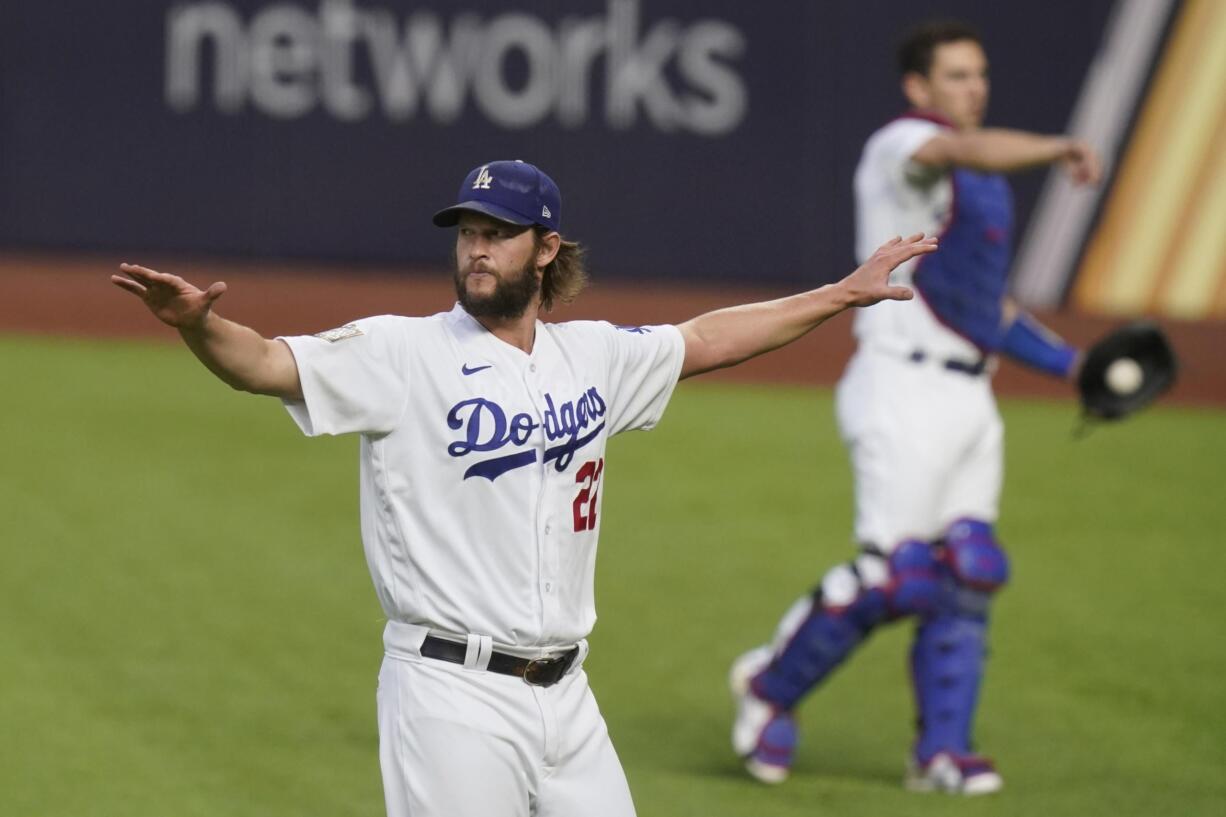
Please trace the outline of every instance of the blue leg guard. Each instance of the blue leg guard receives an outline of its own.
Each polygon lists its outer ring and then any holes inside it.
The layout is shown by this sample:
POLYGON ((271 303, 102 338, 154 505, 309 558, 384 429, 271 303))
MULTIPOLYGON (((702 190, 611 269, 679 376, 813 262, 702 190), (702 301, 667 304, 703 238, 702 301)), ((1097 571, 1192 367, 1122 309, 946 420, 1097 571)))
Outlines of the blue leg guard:
POLYGON ((936 612, 921 621, 911 653, 913 682, 918 710, 918 736, 915 753, 921 764, 941 750, 957 755, 969 755, 972 750, 972 729, 984 664, 988 609, 991 596, 1008 578, 1008 560, 995 539, 990 524, 975 520, 961 520, 952 525, 944 541, 941 588, 936 612))
POLYGON ((865 553, 852 562, 837 566, 828 573, 813 597, 809 610, 770 665, 752 681, 754 694, 784 709, 791 709, 808 691, 821 682, 851 654, 880 623, 906 615, 934 610, 939 585, 936 561, 929 544, 917 541, 901 543, 888 560, 876 553, 865 553))
POLYGON ((884 593, 880 590, 871 590, 862 594, 856 603, 839 610, 831 610, 822 602, 820 591, 815 594, 812 611, 785 647, 766 670, 753 680, 754 695, 789 710, 812 688, 823 680, 844 661, 885 616, 884 593))

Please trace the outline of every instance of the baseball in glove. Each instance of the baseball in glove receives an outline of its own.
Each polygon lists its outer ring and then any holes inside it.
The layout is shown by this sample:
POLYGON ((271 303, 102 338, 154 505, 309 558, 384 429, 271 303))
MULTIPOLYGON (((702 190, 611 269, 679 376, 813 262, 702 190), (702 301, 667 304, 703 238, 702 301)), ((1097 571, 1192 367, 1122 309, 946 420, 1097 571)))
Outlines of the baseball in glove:
POLYGON ((1087 349, 1078 378, 1078 388, 1083 409, 1087 417, 1105 420, 1119 420, 1147 406, 1174 383, 1177 367, 1177 360, 1168 339, 1158 326, 1146 321, 1137 321, 1118 328, 1098 340, 1087 349))

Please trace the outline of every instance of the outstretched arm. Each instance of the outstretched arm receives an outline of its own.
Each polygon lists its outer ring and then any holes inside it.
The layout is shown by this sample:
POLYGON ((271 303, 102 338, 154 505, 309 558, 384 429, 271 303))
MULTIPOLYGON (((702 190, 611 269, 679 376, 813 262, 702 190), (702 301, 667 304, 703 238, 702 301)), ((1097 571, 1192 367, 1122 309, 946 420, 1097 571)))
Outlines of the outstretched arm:
POLYGON ((829 318, 850 307, 869 306, 883 300, 906 300, 912 297, 911 289, 888 284, 889 274, 895 267, 916 256, 937 250, 937 239, 920 233, 905 239, 895 238, 878 249, 868 261, 839 282, 803 293, 772 301, 731 307, 704 314, 679 325, 686 345, 681 378, 734 365, 797 340, 829 318))
POLYGON ((1054 163, 1063 163, 1073 182, 1077 184, 1096 184, 1101 177, 1100 158, 1089 144, 1081 140, 1059 136, 1049 136, 1009 129, 981 129, 965 131, 943 130, 920 147, 912 156, 913 160, 926 166, 943 168, 953 166, 989 172, 1011 172, 1054 163))
POLYGON ((203 291, 181 278, 136 265, 124 263, 119 268, 125 275, 111 275, 114 284, 140 298, 156 317, 178 330, 186 344, 208 369, 234 389, 298 400, 303 398, 295 360, 288 346, 281 342, 264 338, 252 329, 222 318, 212 311, 212 305, 227 290, 224 283, 216 282, 203 291))
POLYGON ((1046 327, 1010 299, 1006 298, 1003 303, 1002 318, 1003 332, 1000 351, 1011 358, 1036 370, 1071 381, 1076 381, 1083 361, 1082 353, 1046 327))

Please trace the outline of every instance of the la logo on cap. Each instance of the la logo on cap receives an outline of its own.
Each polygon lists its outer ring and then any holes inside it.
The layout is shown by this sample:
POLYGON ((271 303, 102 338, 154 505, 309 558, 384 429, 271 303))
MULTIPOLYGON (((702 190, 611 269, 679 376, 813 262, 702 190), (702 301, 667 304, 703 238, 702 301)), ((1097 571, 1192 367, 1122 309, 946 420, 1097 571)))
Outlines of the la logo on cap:
POLYGON ((477 177, 473 184, 473 189, 489 189, 493 180, 494 180, 488 171, 488 164, 481 167, 477 177))

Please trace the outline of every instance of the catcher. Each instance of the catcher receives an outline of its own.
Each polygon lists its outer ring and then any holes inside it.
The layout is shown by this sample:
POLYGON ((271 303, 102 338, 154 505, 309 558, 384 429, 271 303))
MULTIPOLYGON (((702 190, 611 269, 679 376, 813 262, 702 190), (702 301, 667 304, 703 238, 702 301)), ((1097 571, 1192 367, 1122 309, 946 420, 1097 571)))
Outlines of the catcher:
POLYGON ((899 49, 901 87, 911 107, 869 137, 856 172, 857 254, 865 257, 881 234, 942 230, 940 251, 897 268, 892 280, 913 286, 919 297, 861 312, 855 322, 857 349, 837 387, 837 414, 854 472, 856 556, 828 570, 815 590, 795 602, 780 619, 772 644, 750 650, 735 661, 729 677, 738 705, 731 742, 749 773, 763 782, 781 783, 790 771, 798 736, 793 710, 807 694, 825 681, 879 625, 905 617, 917 621, 910 654, 918 729, 904 783, 912 790, 983 794, 998 791, 1004 782, 991 760, 979 754, 972 738, 993 596, 1009 579, 1009 560, 995 532, 1003 465, 1003 430, 989 376, 999 355, 1079 385, 1087 418, 1115 420, 1143 407, 1170 384, 1175 369, 1169 346, 1155 326, 1125 326, 1083 353, 1046 329, 1005 297, 1013 229, 1012 199, 1005 174, 1045 165, 1061 165, 1077 184, 1095 184, 1101 175, 1097 152, 1079 139, 983 126, 989 89, 987 57, 976 30, 958 22, 932 22, 913 30, 899 49))

